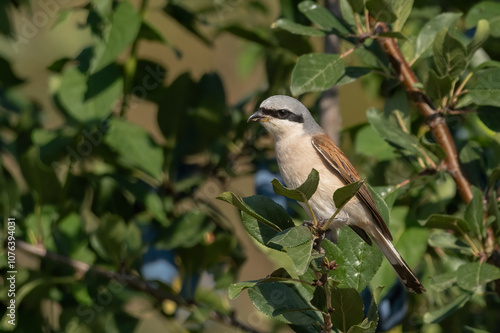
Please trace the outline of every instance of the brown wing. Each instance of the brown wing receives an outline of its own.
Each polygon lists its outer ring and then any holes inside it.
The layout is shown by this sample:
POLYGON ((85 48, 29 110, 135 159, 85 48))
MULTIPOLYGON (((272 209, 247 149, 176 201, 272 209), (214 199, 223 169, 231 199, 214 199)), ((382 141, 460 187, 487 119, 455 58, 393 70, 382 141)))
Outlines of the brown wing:
MULTIPOLYGON (((335 144, 327 134, 313 136, 312 141, 313 145, 323 157, 340 175, 346 184, 361 180, 361 178, 346 156, 335 144)), ((375 222, 385 237, 392 241, 392 237, 388 228, 377 208, 374 200, 367 186, 363 185, 358 192, 357 196, 367 205, 375 218, 375 222)), ((359 236, 366 240, 362 235, 359 236)))

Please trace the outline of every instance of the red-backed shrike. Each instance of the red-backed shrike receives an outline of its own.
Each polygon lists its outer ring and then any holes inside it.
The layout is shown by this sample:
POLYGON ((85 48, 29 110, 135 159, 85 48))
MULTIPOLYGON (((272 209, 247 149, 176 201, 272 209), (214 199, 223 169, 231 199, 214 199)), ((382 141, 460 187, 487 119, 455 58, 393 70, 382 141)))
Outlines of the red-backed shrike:
MULTIPOLYGON (((296 99, 286 96, 277 95, 266 99, 255 113, 251 115, 248 121, 259 121, 273 137, 275 144, 276 157, 282 178, 288 187, 295 188, 303 183, 313 168, 319 172, 320 178, 318 188, 314 195, 310 198, 309 203, 317 219, 328 220, 334 213, 336 209, 333 199, 333 194, 335 190, 349 183, 361 180, 359 175, 346 156, 316 122, 311 115, 307 108, 296 99)), ((365 241, 371 245, 373 240, 394 268, 402 281, 410 292, 421 293, 426 290, 392 244, 392 237, 388 228, 378 210, 371 194, 367 186, 363 185, 355 196, 348 202, 339 215, 341 219, 329 224, 333 230, 347 224, 365 241)))

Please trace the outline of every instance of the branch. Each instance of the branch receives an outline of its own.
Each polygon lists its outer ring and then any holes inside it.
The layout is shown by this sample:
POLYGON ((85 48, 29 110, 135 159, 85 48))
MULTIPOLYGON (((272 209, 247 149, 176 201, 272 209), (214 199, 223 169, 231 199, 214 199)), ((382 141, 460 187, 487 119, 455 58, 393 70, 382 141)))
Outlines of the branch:
MULTIPOLYGON (((16 240, 16 248, 30 254, 68 266, 76 270, 78 275, 82 276, 91 271, 97 275, 104 278, 117 281, 123 285, 132 289, 144 292, 150 295, 160 302, 167 300, 173 301, 179 306, 189 306, 187 302, 178 296, 158 288, 153 284, 143 280, 135 276, 125 274, 121 274, 98 266, 90 266, 89 264, 79 261, 70 258, 53 252, 47 251, 44 247, 31 245, 23 241, 16 240)), ((241 322, 232 315, 228 316, 217 311, 213 311, 210 315, 211 319, 237 328, 250 333, 261 333, 261 332, 241 322)))
MULTIPOLYGON (((444 150, 446 155, 444 162, 444 168, 453 178, 462 199, 465 203, 469 203, 473 197, 471 185, 462 173, 459 162, 456 147, 448 127, 444 119, 443 114, 437 111, 429 97, 425 95, 423 91, 417 87, 419 82, 415 74, 401 52, 396 39, 384 37, 377 38, 387 55, 399 79, 403 84, 409 95, 424 117, 438 143, 444 150)), ((500 268, 500 253, 497 246, 491 254, 490 259, 493 264, 500 268)), ((391 32, 386 23, 382 22, 377 22, 374 27, 375 32, 391 32)), ((488 226, 488 231, 489 239, 494 238, 494 234, 492 231, 492 226, 488 226)), ((500 296, 500 283, 497 279, 496 284, 496 291, 500 296)), ((462 90, 464 86, 459 86, 459 94, 462 90)), ((484 256, 488 257, 486 251, 484 256)), ((372 17, 372 22, 376 21, 372 17)))
MULTIPOLYGON (((471 201, 473 196, 471 186, 467 179, 464 177, 459 164, 457 151, 450 132, 442 114, 437 111, 430 100, 421 89, 417 88, 419 82, 415 74, 401 52, 396 40, 391 38, 384 37, 376 38, 388 56, 389 59, 400 80, 406 89, 410 97, 416 105, 425 119, 438 143, 444 150, 446 154, 445 161, 445 168, 455 181, 459 193, 463 201, 467 203, 471 201)), ((381 32, 391 32, 386 24, 382 22, 378 22, 375 29, 381 32)))

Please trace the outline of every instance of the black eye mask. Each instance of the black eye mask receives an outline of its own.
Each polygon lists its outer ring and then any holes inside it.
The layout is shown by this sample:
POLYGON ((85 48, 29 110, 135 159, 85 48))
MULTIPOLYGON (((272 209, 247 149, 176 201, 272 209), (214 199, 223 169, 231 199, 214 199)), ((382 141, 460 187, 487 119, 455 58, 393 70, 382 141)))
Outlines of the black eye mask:
POLYGON ((288 120, 293 122, 304 123, 304 119, 302 115, 299 115, 295 114, 288 110, 284 109, 277 109, 279 110, 262 108, 259 110, 265 115, 266 115, 270 116, 274 118, 288 120))

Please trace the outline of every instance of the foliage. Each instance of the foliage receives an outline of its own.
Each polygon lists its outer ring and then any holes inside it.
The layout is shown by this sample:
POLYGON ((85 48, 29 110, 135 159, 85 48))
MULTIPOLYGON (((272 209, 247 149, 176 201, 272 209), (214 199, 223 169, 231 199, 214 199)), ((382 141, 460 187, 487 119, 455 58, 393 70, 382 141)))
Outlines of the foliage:
MULTIPOLYGON (((500 115, 496 91, 498 62, 487 58, 481 48, 490 35, 495 36, 494 28, 489 29, 499 5, 488 2, 476 4, 463 18, 461 13, 442 13, 435 17, 413 14, 408 1, 369 2, 341 1, 342 20, 310 1, 303 1, 297 8, 311 21, 312 25, 280 19, 273 26, 301 36, 337 35, 344 40, 344 53, 340 55, 313 53, 300 55, 291 76, 291 91, 294 95, 325 90, 332 86, 350 82, 358 78, 380 81, 386 98, 383 114, 374 108, 367 111, 368 125, 348 131, 357 147, 363 147, 364 167, 369 176, 367 181, 379 185, 373 189, 385 199, 377 202, 379 209, 391 211, 390 225, 396 246, 412 267, 417 265, 428 291, 424 297, 414 295, 409 309, 422 318, 412 323, 413 329, 426 330, 440 322, 445 332, 451 328, 495 330, 494 312, 499 310, 498 294, 499 264, 497 260, 499 243, 498 187, 499 141, 497 120, 500 115), (433 137, 435 127, 412 104, 412 96, 407 97, 388 59, 389 50, 381 47, 383 38, 397 38, 405 58, 419 76, 419 86, 405 88, 424 95, 424 100, 450 128, 468 181, 473 184, 470 198, 458 191, 444 159, 449 148, 433 137), (481 324, 467 317, 461 317, 463 307, 480 314, 481 324), (393 32, 381 31, 376 21, 392 23, 393 32), (473 31, 466 34, 459 27, 463 19, 473 31), (360 22, 368 22, 364 15, 370 15, 373 20, 369 26, 360 22), (386 142, 372 139, 377 134, 386 142)), ((230 295, 235 298, 242 289, 250 288, 249 295, 257 308, 272 317, 287 322, 297 332, 329 330, 328 322, 340 313, 346 314, 342 322, 333 320, 334 327, 343 332, 361 330, 374 333, 378 318, 363 316, 363 303, 352 293, 348 303, 342 303, 342 293, 393 284, 395 274, 388 263, 381 260, 380 252, 366 245, 351 230, 341 230, 337 245, 323 240, 324 253, 316 250, 314 244, 319 235, 312 230, 313 239, 305 237, 300 225, 284 230, 278 228, 265 238, 253 235, 263 245, 286 253, 294 264, 293 269, 286 272, 287 279, 275 280, 276 272, 262 280, 234 284, 230 288, 230 295), (270 302, 271 290, 277 289, 279 284, 287 285, 288 295, 297 294, 276 304, 270 302), (323 319, 313 318, 311 312, 323 315, 323 319), (334 261, 336 270, 328 270, 329 264, 334 261), (297 316, 283 316, 287 313, 299 312, 297 316), (327 302, 334 310, 323 307, 327 302), (275 248, 276 238, 281 248, 275 248), (296 300, 301 297, 300 306, 296 300)), ((307 196, 298 189, 285 191, 275 186, 275 192, 306 203, 307 196)), ((260 201, 253 209, 258 212, 271 203, 260 201)))
MULTIPOLYGON (((370 311, 371 316, 364 320, 363 305, 359 292, 365 288, 376 273, 382 258, 380 252, 374 252, 375 248, 367 245, 353 231, 345 229, 340 232, 337 245, 324 238, 324 229, 327 225, 321 226, 315 217, 311 226, 270 224, 269 218, 258 213, 273 211, 275 204, 271 199, 264 197, 246 206, 243 214, 250 215, 259 223, 263 223, 273 229, 263 237, 262 229, 249 228, 246 217, 242 218, 245 227, 264 246, 285 252, 293 264, 294 271, 289 273, 285 268, 280 268, 264 279, 233 284, 229 288, 229 298, 235 298, 245 289, 249 289, 249 295, 256 308, 268 315, 293 326, 296 331, 319 332, 323 327, 330 328, 332 324, 343 331, 362 329, 369 329, 374 332, 378 319, 376 298, 370 311)), ((276 193, 304 202, 309 207, 308 201, 317 189, 319 178, 318 172, 314 168, 305 182, 296 189, 288 189, 275 180, 273 184, 276 193)), ((354 196, 362 183, 353 183, 337 190, 334 196, 335 203, 340 207, 354 196)), ((217 198, 234 204, 235 195, 229 192, 225 192, 217 198)))
MULTIPOLYGON (((8 309, 1 311, 1 330, 25 332, 52 331, 81 332, 94 331, 132 331, 139 326, 143 317, 128 308, 133 300, 144 299, 153 311, 164 316, 167 331, 184 331, 175 320, 175 312, 183 305, 190 313, 183 324, 199 331, 214 314, 222 321, 231 312, 224 293, 230 283, 234 281, 245 256, 233 235, 234 229, 201 188, 207 184, 218 187, 237 173, 228 166, 244 154, 234 152, 234 147, 245 145, 243 129, 245 100, 238 106, 229 106, 221 79, 217 73, 207 73, 196 79, 189 71, 169 79, 169 68, 158 62, 140 55, 138 51, 141 42, 157 43, 181 57, 180 51, 147 18, 148 2, 143 0, 140 9, 126 1, 91 1, 62 9, 58 6, 35 7, 23 2, 18 10, 7 1, 0 5, 1 33, 13 43, 13 52, 3 51, 0 60, 2 75, 0 86, 1 173, 0 180, 2 222, 9 217, 16 219, 17 259, 16 291, 17 325, 9 324, 8 309), (23 29, 17 29, 2 14, 19 11, 35 13, 22 21, 27 26, 43 15, 58 15, 54 30, 70 16, 84 13, 80 28, 89 32, 91 42, 72 58, 62 58, 47 66, 54 109, 63 120, 57 128, 45 121, 47 110, 40 109, 39 104, 19 91, 19 85, 24 82, 14 71, 15 57, 7 57, 29 42, 23 29), (148 249, 164 250, 172 258, 170 275, 159 281, 149 278, 154 289, 146 289, 139 279, 147 279, 143 270, 148 249), (155 139, 147 130, 128 119, 128 113, 145 99, 158 109, 157 124, 163 136, 155 139), (60 261, 58 257, 29 264, 22 260, 20 247, 27 242, 74 261, 60 261), (214 289, 197 283, 201 274, 208 274, 213 280, 214 289), (189 162, 188 157, 206 154, 210 158, 189 162), (52 318, 48 312, 51 308, 62 313, 52 318), (118 275, 118 282, 108 279, 118 275)), ((202 41, 211 44, 216 37, 208 37, 198 30, 202 17, 202 13, 192 12, 177 2, 169 1, 163 9, 165 18, 177 20, 202 41)), ((8 270, 6 253, 1 254, 2 277, 8 270)), ((2 241, 8 237, 6 221, 2 233, 2 241)), ((9 304, 7 293, 2 293, 2 303, 9 304)))
MULTIPOLYGON (((231 224, 202 190, 214 182, 220 187, 230 178, 241 174, 233 166, 251 157, 268 163, 269 147, 260 143, 258 129, 246 124, 246 112, 265 97, 279 93, 317 97, 319 92, 359 80, 364 84, 364 93, 384 97, 384 110, 367 109, 367 123, 344 130, 343 147, 357 150, 348 154, 373 187, 376 203, 393 234, 395 246, 422 279, 428 293, 410 297, 403 331, 491 331, 497 328, 500 224, 498 200, 500 142, 499 67, 497 48, 499 4, 488 1, 465 5, 461 14, 406 1, 340 1, 341 19, 313 1, 280 1, 281 16, 271 27, 240 19, 231 20, 232 11, 252 11, 252 18, 270 15, 264 2, 215 1, 196 6, 189 2, 169 1, 160 9, 166 20, 176 22, 199 42, 211 47, 221 34, 229 34, 243 42, 246 48, 238 62, 242 72, 250 72, 260 59, 265 65, 266 85, 232 106, 227 101, 225 88, 219 73, 207 73, 199 77, 188 71, 171 78, 171 68, 138 52, 141 43, 158 43, 180 58, 183 52, 147 20, 148 1, 142 0, 138 9, 128 1, 92 1, 58 10, 54 29, 72 14, 85 13, 81 28, 89 32, 91 42, 73 57, 64 57, 47 65, 53 109, 63 120, 55 129, 45 122, 47 112, 21 90, 25 80, 15 72, 15 56, 0 53, 0 186, 3 240, 8 239, 8 217, 15 218, 17 244, 39 255, 35 248, 48 250, 46 257, 23 266, 18 253, 16 283, 17 326, 10 325, 7 309, 2 312, 1 330, 27 331, 135 331, 142 318, 129 307, 137 298, 148 304, 148 309, 165 319, 165 331, 203 331, 211 319, 239 326, 226 299, 226 289, 231 300, 246 289, 256 309, 299 332, 318 332, 329 321, 338 332, 374 332, 378 323, 378 303, 396 279, 392 268, 376 247, 370 247, 348 228, 339 231, 337 244, 321 239, 321 229, 303 225, 270 199, 260 195, 242 198, 227 191, 219 197, 240 209, 244 228, 266 252, 286 256, 291 263, 256 281, 237 282, 237 273, 245 258, 231 224), (414 105, 414 95, 407 95, 390 57, 380 43, 393 37, 419 80, 413 87, 439 114, 433 119, 425 118, 414 105), (435 118, 448 126, 465 176, 473 186, 471 200, 464 200, 449 168, 445 147, 432 132, 435 118), (175 280, 143 282, 144 254, 152 248, 168 251, 174 258, 175 280), (158 139, 126 117, 140 99, 157 108, 157 124, 163 138, 158 139), (342 51, 339 55, 314 53, 317 39, 332 35, 340 36, 342 51), (372 290, 372 303, 365 307, 359 294, 366 286, 372 290), (202 273, 213 278, 213 289, 195 282, 202 273), (390 25, 391 31, 382 31, 379 22, 390 25)), ((16 50, 29 41, 15 25, 13 11, 30 10, 28 0, 0 3, 0 33, 16 50)), ((305 185, 291 190, 274 181, 276 193, 307 203, 319 181, 313 171, 305 185)), ((354 184, 335 193, 338 206, 357 191, 354 184)), ((0 254, 2 277, 9 270, 6 254, 0 254)), ((7 293, 1 293, 2 304, 9 304, 7 293)))

